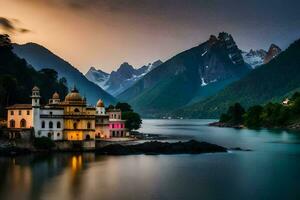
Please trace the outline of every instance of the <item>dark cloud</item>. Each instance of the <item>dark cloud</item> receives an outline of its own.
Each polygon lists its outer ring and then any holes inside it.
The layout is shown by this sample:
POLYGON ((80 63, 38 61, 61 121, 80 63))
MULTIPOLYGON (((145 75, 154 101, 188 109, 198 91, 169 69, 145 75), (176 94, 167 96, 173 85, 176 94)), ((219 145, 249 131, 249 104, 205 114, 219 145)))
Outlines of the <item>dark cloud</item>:
POLYGON ((19 23, 19 20, 16 19, 12 19, 12 20, 2 17, 0 17, 0 28, 1 28, 5 31, 9 33, 13 33, 17 32, 21 33, 25 33, 32 32, 28 29, 24 28, 20 28, 16 26, 16 23, 19 23))
POLYGON ((15 28, 12 22, 6 18, 2 17, 0 17, 0 25, 5 31, 12 32, 16 29, 15 28))

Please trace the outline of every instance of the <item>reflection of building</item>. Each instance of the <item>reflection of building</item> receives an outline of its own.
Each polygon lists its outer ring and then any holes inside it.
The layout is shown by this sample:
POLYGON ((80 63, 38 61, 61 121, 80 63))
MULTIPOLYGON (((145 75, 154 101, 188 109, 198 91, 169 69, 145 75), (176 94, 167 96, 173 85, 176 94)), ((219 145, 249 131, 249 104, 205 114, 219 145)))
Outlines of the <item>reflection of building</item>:
POLYGON ((17 133, 33 130, 35 137, 41 137, 43 136, 51 138, 53 140, 72 140, 76 141, 89 140, 93 140, 96 138, 108 139, 112 137, 126 137, 125 121, 121 119, 121 110, 110 110, 107 114, 102 100, 99 100, 95 108, 87 106, 85 98, 80 95, 78 90, 75 88, 66 96, 64 101, 60 101, 59 93, 54 93, 48 104, 44 106, 40 106, 40 93, 39 88, 34 87, 32 91, 32 104, 16 104, 7 108, 8 112, 8 127, 10 132, 10 136, 14 138, 17 133))

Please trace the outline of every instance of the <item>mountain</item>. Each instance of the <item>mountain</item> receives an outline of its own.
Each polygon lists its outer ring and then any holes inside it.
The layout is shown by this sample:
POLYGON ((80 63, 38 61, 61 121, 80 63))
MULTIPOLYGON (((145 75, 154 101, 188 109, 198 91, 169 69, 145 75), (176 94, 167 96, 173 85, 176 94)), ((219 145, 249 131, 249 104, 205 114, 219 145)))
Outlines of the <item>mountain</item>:
POLYGON ((252 68, 256 68, 256 67, 261 65, 266 64, 269 62, 281 53, 282 50, 276 45, 274 44, 272 44, 269 49, 268 51, 262 50, 264 49, 256 50, 252 50, 252 49, 248 52, 243 52, 242 54, 245 62, 249 64, 252 68))
POLYGON ((106 104, 115 103, 117 100, 105 91, 95 84, 91 82, 78 70, 69 63, 64 60, 53 53, 44 47, 34 43, 28 43, 23 45, 15 44, 13 46, 13 50, 19 57, 24 58, 37 70, 40 70, 46 68, 50 68, 58 72, 59 77, 64 77, 67 79, 67 83, 69 87, 76 85, 80 92, 86 96, 89 104, 95 104, 100 98, 103 99, 106 104))
POLYGON ((55 91, 59 92, 60 96, 63 97, 67 94, 68 90, 63 80, 57 80, 57 74, 54 70, 48 69, 44 69, 40 71, 37 71, 31 66, 25 60, 20 58, 12 52, 12 49, 10 41, 8 37, 0 35, 0 116, 1 118, 5 117, 6 113, 5 107, 10 105, 24 103, 31 103, 30 97, 32 88, 36 85, 41 89, 41 97, 42 95, 41 103, 47 103, 48 99, 49 99, 55 91), (3 46, 3 40, 8 42, 3 46))
POLYGON ((121 93, 130 87, 137 81, 150 71, 161 64, 162 64, 162 61, 158 60, 156 61, 148 64, 136 69, 131 65, 126 62, 120 65, 120 67, 116 70, 118 71, 112 71, 110 75, 100 70, 96 70, 96 69, 92 67, 87 73, 85 76, 91 81, 95 83, 105 90, 111 94, 115 96, 121 93))
POLYGON ((256 67, 261 65, 264 64, 264 60, 267 54, 267 52, 266 51, 262 49, 258 50, 252 50, 252 49, 248 52, 243 52, 243 55, 242 53, 245 62, 249 64, 252 68, 256 68, 256 67))
POLYGON ((264 59, 264 64, 266 64, 272 60, 274 58, 279 55, 282 51, 277 45, 273 44, 272 44, 269 49, 264 59))
POLYGON ((145 117, 158 117, 186 105, 200 100, 215 93, 223 88, 231 82, 239 79, 251 70, 250 66, 244 63, 241 53, 231 35, 223 32, 217 36, 211 36, 209 40, 200 45, 185 51, 173 57, 151 71, 138 81, 131 87, 118 96, 121 100, 129 102, 135 109, 145 117))
POLYGON ((282 101, 287 96, 299 90, 300 88, 300 39, 292 44, 289 48, 281 53, 275 58, 268 63, 263 65, 260 67, 255 69, 242 79, 230 85, 215 95, 204 100, 182 109, 180 109, 173 113, 176 116, 182 116, 192 118, 212 118, 219 117, 221 113, 224 113, 228 107, 236 102, 240 103, 246 108, 253 105, 264 104, 270 101, 282 101))
POLYGON ((101 87, 101 88, 105 90, 106 88, 105 86, 110 76, 111 75, 107 73, 99 69, 100 70, 95 69, 95 67, 91 67, 87 73, 85 75, 86 78, 90 81, 96 84, 101 87))

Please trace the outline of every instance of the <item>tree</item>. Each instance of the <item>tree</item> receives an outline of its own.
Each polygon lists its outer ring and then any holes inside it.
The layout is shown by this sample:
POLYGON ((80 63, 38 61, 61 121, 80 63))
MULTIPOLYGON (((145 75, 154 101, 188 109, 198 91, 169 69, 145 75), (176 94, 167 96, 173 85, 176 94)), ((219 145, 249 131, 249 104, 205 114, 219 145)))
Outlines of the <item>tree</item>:
POLYGON ((220 117, 220 122, 229 123, 233 125, 239 125, 243 123, 243 116, 245 113, 245 109, 238 103, 236 103, 232 106, 230 106, 226 114, 222 114, 221 119, 220 117))
POLYGON ((122 113, 122 118, 127 121, 125 123, 126 128, 130 131, 134 130, 138 130, 141 126, 142 122, 142 120, 139 114, 134 112, 133 112, 129 111, 131 112, 126 112, 122 113))
POLYGON ((118 102, 115 107, 115 108, 119 109, 123 112, 133 112, 133 110, 129 104, 128 103, 124 103, 118 102))
POLYGON ((0 34, 0 47, 2 48, 4 48, 2 47, 7 48, 11 50, 12 48, 11 39, 10 41, 9 35, 5 34, 0 34))
POLYGON ((258 128, 260 127, 262 123, 261 116, 263 109, 263 107, 258 105, 256 106, 250 107, 247 112, 244 116, 244 125, 250 128, 258 128))

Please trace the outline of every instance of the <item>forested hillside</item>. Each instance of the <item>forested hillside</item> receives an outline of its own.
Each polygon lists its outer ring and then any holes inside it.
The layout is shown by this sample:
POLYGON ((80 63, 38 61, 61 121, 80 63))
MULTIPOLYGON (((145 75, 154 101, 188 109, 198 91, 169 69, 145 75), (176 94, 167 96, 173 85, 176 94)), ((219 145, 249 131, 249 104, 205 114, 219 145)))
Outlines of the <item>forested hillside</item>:
POLYGON ((41 89, 42 101, 40 102, 44 103, 50 98, 55 91, 59 92, 60 96, 64 97, 68 91, 66 84, 66 80, 63 78, 58 80, 56 71, 49 69, 44 69, 40 71, 37 71, 27 64, 26 60, 22 59, 15 55, 12 51, 12 46, 8 35, 0 35, 0 117, 2 118, 6 116, 5 107, 17 103, 31 103, 30 97, 31 93, 31 89, 36 85, 41 89))

